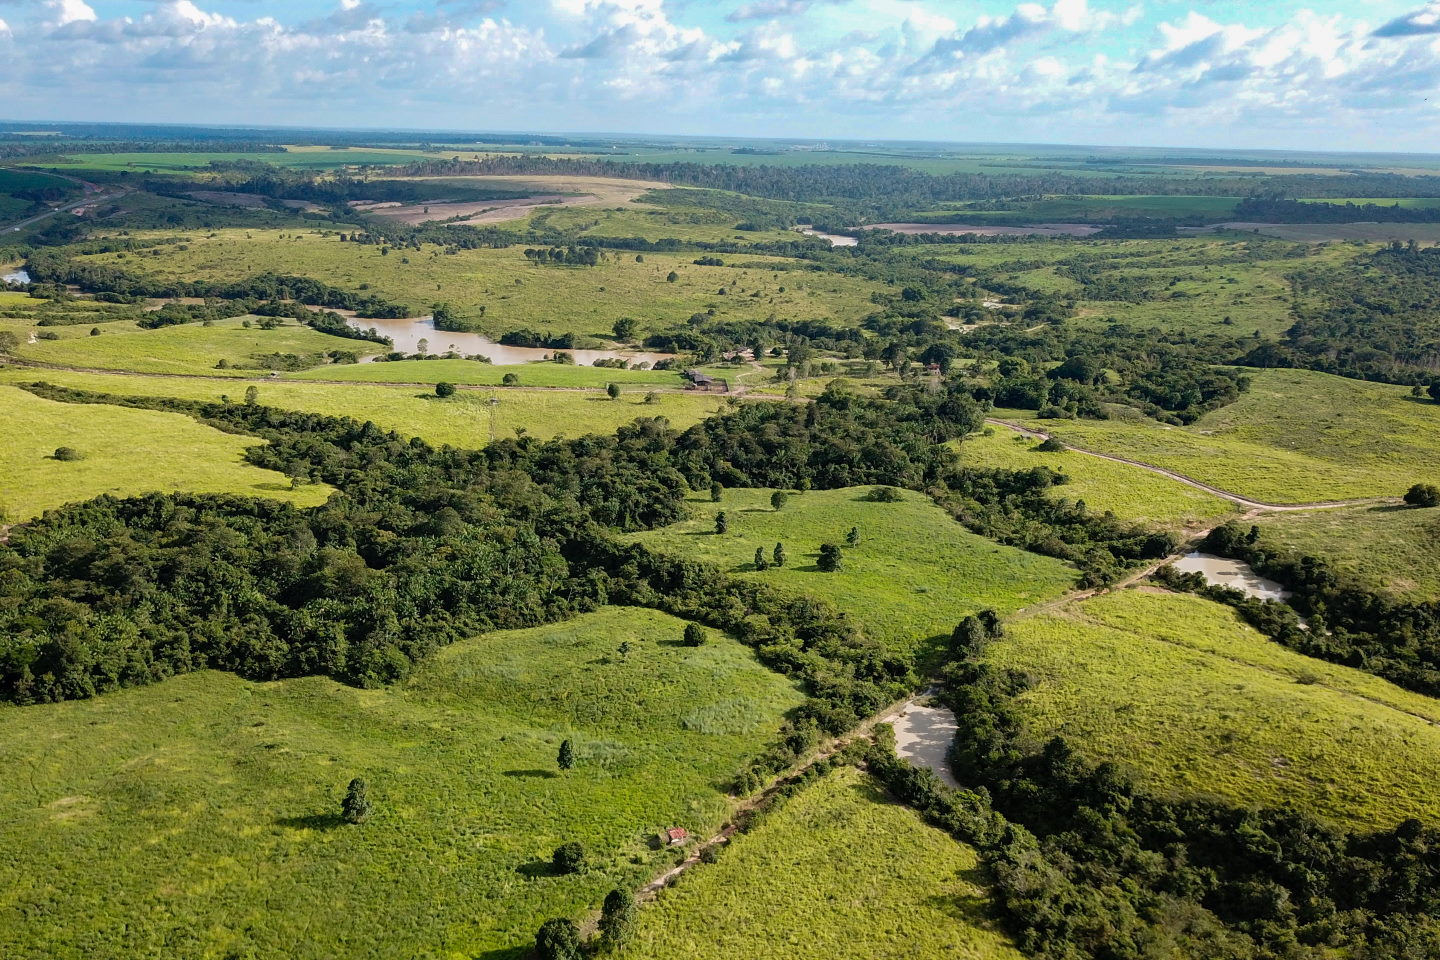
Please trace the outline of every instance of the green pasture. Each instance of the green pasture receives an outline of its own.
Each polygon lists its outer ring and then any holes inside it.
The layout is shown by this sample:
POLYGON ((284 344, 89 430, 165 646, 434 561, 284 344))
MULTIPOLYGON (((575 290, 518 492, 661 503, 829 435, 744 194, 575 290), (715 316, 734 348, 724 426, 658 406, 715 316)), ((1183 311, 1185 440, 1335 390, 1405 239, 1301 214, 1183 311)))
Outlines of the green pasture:
POLYGON ((696 266, 697 254, 636 254, 614 250, 598 267, 539 266, 525 259, 522 248, 462 250, 451 255, 431 244, 418 251, 388 250, 378 245, 343 242, 322 232, 286 233, 260 230, 215 230, 212 235, 189 235, 186 243, 161 246, 146 254, 105 254, 82 258, 114 265, 135 273, 173 280, 228 279, 271 271, 306 276, 349 290, 364 290, 404 305, 416 316, 427 312, 435 302, 447 302, 492 338, 521 327, 555 335, 567 333, 610 337, 615 320, 629 316, 639 321, 641 334, 687 321, 693 314, 711 311, 721 320, 781 318, 855 322, 875 311, 869 296, 879 286, 863 280, 826 273, 775 270, 791 261, 726 254, 726 266, 696 266))
POLYGON ((245 463, 243 450, 261 441, 224 433, 179 414, 90 405, 80 406, 45 400, 9 385, 0 390, 0 495, 0 519, 11 521, 29 519, 48 509, 106 494, 128 496, 152 491, 236 494, 269 497, 308 506, 323 502, 332 491, 323 485, 304 485, 293 491, 286 476, 245 463), (70 447, 83 457, 72 462, 53 459, 59 447, 70 447))
POLYGON ((972 436, 958 445, 962 461, 968 465, 1011 470, 1047 467, 1065 475, 1069 481, 1052 489, 1053 497, 1069 501, 1083 501, 1091 512, 1112 512, 1123 520, 1174 529, 1209 525, 1237 511, 1232 502, 1134 466, 1109 461, 1072 451, 1051 453, 1035 450, 1038 441, 999 425, 987 429, 986 435, 972 436))
POLYGON ((739 576, 755 577, 788 591, 829 600, 859 624, 870 638, 907 653, 923 651, 950 633, 961 618, 987 606, 1006 613, 1063 595, 1074 583, 1074 571, 1063 562, 998 544, 969 532, 921 494, 904 490, 898 503, 867 503, 870 486, 791 494, 781 511, 770 508, 771 489, 726 489, 719 504, 700 497, 691 499, 690 519, 662 529, 633 535, 634 539, 663 552, 714 563, 739 576), (844 570, 834 573, 820 572, 816 566, 818 547, 826 542, 842 545, 844 570), (777 542, 785 544, 786 566, 756 573, 753 568, 755 549, 762 548, 769 559, 777 542), (728 515, 728 533, 715 534, 715 515, 722 510, 728 515), (857 528, 861 541, 855 546, 844 545, 850 528, 857 528))
POLYGON ((636 885, 673 860, 671 852, 651 850, 650 837, 677 824, 701 835, 720 826, 732 807, 721 786, 775 734, 782 714, 801 700, 786 680, 762 667, 747 648, 714 632, 701 649, 678 645, 685 622, 641 608, 608 608, 566 623, 476 637, 449 647, 393 689, 359 690, 320 677, 258 684, 211 670, 85 701, 0 709, 0 865, 0 953, 15 960, 135 956, 436 957, 523 958, 541 921, 594 908, 615 885, 636 885), (339 822, 339 800, 355 775, 368 779, 375 814, 361 826, 339 822), (577 875, 557 876, 548 865, 553 849, 571 839, 585 844, 590 866, 577 875), (556 770, 558 746, 571 739, 578 761, 567 773, 556 770))
POLYGON ((1433 821, 1440 811, 1433 785, 1440 772, 1440 703, 1357 670, 1304 657, 1271 642, 1244 623, 1227 607, 1195 596, 1133 589, 1073 604, 1054 613, 1010 622, 1005 638, 986 651, 991 664, 1024 671, 1036 685, 1020 697, 1029 732, 1038 740, 1061 734, 1089 759, 1114 761, 1157 789, 1178 796, 1208 795, 1243 805, 1288 806, 1359 829, 1386 828, 1410 816, 1433 821))
POLYGON ((1409 388, 1352 380, 1308 370, 1248 370, 1253 386, 1234 403, 1210 413, 1188 427, 1165 426, 1149 420, 1061 420, 1032 422, 1067 443, 1167 468, 1236 494, 1268 502, 1284 503, 1399 496, 1415 482, 1440 480, 1440 405, 1411 398, 1409 388))
POLYGON ((976 854, 889 797, 863 773, 845 767, 808 786, 723 849, 716 864, 698 866, 661 894, 657 903, 641 906, 633 944, 616 954, 618 960, 715 960, 745 957, 783 957, 787 960, 911 960, 943 957, 955 960, 1020 960, 1021 956, 987 916, 987 892, 976 854))
POLYGON ((1340 576, 1351 585, 1398 599, 1431 602, 1440 601, 1440 510, 1414 508, 1401 505, 1380 505, 1262 516, 1253 521, 1260 526, 1262 546, 1269 551, 1278 548, 1290 553, 1315 555, 1327 561, 1340 576))
MULTIPOLYGON (((210 376, 249 377, 263 376, 270 369, 254 359, 276 353, 305 357, 337 350, 371 355, 386 348, 381 344, 321 333, 290 319, 271 331, 258 328, 256 318, 233 317, 207 325, 197 322, 145 330, 128 321, 101 326, 99 336, 90 336, 90 327, 81 325, 32 329, 53 331, 61 339, 22 344, 16 352, 19 357, 66 366, 163 374, 196 374, 210 376), (227 369, 216 368, 222 358, 228 365, 227 369)), ((348 368, 323 361, 325 372, 338 373, 348 368)), ((0 330, 15 321, 0 320, 0 330)))
MULTIPOLYGON (((541 439, 610 433, 640 417, 666 417, 675 429, 682 429, 724 410, 725 399, 712 394, 664 392, 648 403, 640 387, 612 401, 602 390, 591 391, 509 388, 460 391, 448 398, 437 398, 430 387, 288 382, 276 380, 257 383, 260 403, 279 408, 372 421, 382 428, 435 443, 475 449, 521 430, 541 439)), ((171 397, 213 401, 225 396, 239 403, 250 383, 217 379, 93 373, 14 367, 0 370, 0 383, 24 383, 40 381, 123 396, 171 397)))
POLYGON ((956 204, 943 209, 918 213, 914 217, 917 222, 969 222, 971 217, 980 222, 996 220, 1027 219, 1032 222, 1101 222, 1130 218, 1162 219, 1196 217, 1232 218, 1239 197, 1168 195, 1150 196, 1082 195, 1066 196, 1056 195, 1035 200, 1004 202, 1001 210, 988 209, 982 204, 956 204))
MULTIPOLYGON (((604 389, 611 382, 636 390, 654 387, 682 388, 686 383, 677 371, 635 370, 542 362, 498 365, 465 360, 426 359, 318 367, 285 376, 286 380, 320 380, 404 383, 433 383, 444 381, 457 384, 500 385, 506 375, 518 377, 521 386, 604 389)), ((440 344, 444 343, 444 332, 434 335, 440 344)))
POLYGON ((577 236, 612 237, 638 237, 653 241, 679 239, 691 242, 730 242, 749 243, 795 240, 796 236, 792 231, 773 229, 758 231, 742 231, 734 229, 739 218, 731 214, 701 207, 667 207, 663 209, 607 208, 579 206, 556 206, 530 215, 525 224, 515 223, 516 228, 524 226, 538 230, 552 230, 577 236))

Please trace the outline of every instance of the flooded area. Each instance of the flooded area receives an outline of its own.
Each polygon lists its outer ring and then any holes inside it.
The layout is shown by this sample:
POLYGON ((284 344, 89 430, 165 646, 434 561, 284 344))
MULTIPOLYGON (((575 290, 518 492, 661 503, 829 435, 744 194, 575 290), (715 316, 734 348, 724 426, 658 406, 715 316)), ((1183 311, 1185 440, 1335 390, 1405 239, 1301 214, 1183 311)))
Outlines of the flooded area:
POLYGON ((25 269, 15 269, 0 276, 0 281, 7 283, 18 283, 27 284, 31 282, 30 277, 25 269))
POLYGON ((859 243, 857 238, 848 236, 824 233, 808 227, 800 227, 798 231, 806 235, 831 241, 832 246, 841 247, 855 246, 859 243))
POLYGON ((1174 563, 1175 569, 1183 573, 1201 573, 1209 585, 1240 590, 1249 596, 1264 600, 1284 601, 1292 594, 1280 584, 1256 574, 1252 568, 1242 562, 1196 551, 1190 553, 1174 563))
POLYGON ((1089 224, 1067 223, 1053 223, 1019 226, 985 225, 946 223, 877 223, 864 225, 861 229, 872 230, 887 230, 904 234, 935 234, 954 235, 973 234, 979 236, 1064 236, 1087 237, 1099 232, 1102 227, 1089 224))
POLYGON ((930 769, 949 787, 960 786, 949 769, 948 754, 959 726, 955 714, 947 708, 912 703, 892 723, 896 739, 896 753, 913 765, 930 769))
MULTIPOLYGON (((552 349, 506 346, 477 333, 439 331, 435 329, 432 317, 427 316, 410 319, 363 319, 346 316, 346 322, 355 329, 366 330, 375 329, 380 335, 391 337, 395 350, 406 353, 420 353, 419 341, 425 340, 427 353, 440 354, 453 350, 466 355, 478 354, 489 357, 495 365, 515 365, 547 360, 557 351, 552 349)), ((673 358, 672 354, 598 349, 573 349, 560 351, 572 354, 577 365, 593 365, 596 360, 622 358, 632 363, 653 363, 673 358)))

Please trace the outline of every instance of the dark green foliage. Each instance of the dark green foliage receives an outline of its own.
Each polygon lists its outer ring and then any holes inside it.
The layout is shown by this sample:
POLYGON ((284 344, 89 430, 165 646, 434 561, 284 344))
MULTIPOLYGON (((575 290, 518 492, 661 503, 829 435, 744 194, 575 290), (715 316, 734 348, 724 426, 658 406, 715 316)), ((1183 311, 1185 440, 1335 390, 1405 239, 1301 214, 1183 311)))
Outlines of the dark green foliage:
POLYGON ((817 568, 823 572, 837 572, 841 570, 843 565, 842 551, 838 545, 826 543, 820 546, 817 562, 817 568))
POLYGON ((1404 502, 1410 505, 1420 507, 1433 507, 1440 506, 1440 488, 1433 484, 1418 483, 1413 485, 1404 496, 1404 502))
POLYGON ((784 567, 787 557, 783 543, 776 542, 772 555, 773 565, 777 567, 784 567))
MULTIPOLYGON (((621 317, 614 322, 612 329, 616 339, 622 342, 632 341, 638 331, 638 322, 632 317, 621 317)), ((637 257, 637 262, 643 262, 643 257, 637 257)))
POLYGON ((717 481, 712 481, 709 487, 709 491, 712 502, 721 502, 723 494, 723 486, 717 481))
POLYGON ((502 378, 502 385, 509 386, 515 386, 520 383, 520 379, 518 375, 514 373, 505 373, 502 378))
POLYGON ((852 526, 852 528, 848 531, 845 539, 848 546, 855 546, 859 544, 861 538, 857 527, 852 526))
POLYGON ((556 873, 564 875, 578 873, 586 867, 586 852, 584 846, 576 841, 567 841, 555 849, 552 856, 552 865, 556 873))
POLYGON ((83 455, 78 451, 71 447, 63 446, 57 448, 51 456, 55 460, 65 462, 72 462, 84 459, 83 455))
POLYGON ((607 396, 612 400, 618 400, 621 394, 621 388, 617 383, 611 382, 606 387, 607 396))
POLYGON ((573 768, 575 764, 575 755, 571 739, 566 739, 562 741, 557 754, 557 766, 563 771, 567 771, 573 768))
POLYGON ((763 547, 757 547, 755 553, 753 565, 755 570, 762 571, 769 569, 769 562, 763 547))
POLYGON ((706 635, 704 629, 699 625, 695 623, 688 623, 683 631, 682 644, 687 647, 696 647, 703 646, 706 641, 706 635))
POLYGON ((341 808, 342 819, 349 824, 359 824, 368 820, 372 813, 372 806, 368 793, 368 784, 364 779, 356 777, 349 782, 346 794, 342 801, 341 808))
POLYGON ((1063 443, 1054 437, 1048 437, 1035 446, 1036 451, 1049 453, 1062 452, 1067 449, 1063 443))
POLYGON ((578 925, 570 918, 553 918, 544 922, 537 933, 535 951, 539 960, 582 960, 583 953, 578 925))
POLYGON ((903 498, 899 491, 892 487, 884 486, 879 486, 871 489, 867 494, 865 498, 867 502, 884 503, 892 503, 901 502, 903 498))
POLYGON ((435 395, 440 398, 447 398, 452 396, 456 393, 456 388, 454 384, 447 382, 438 382, 435 387, 435 395))
POLYGON ((776 490, 771 496, 770 503, 773 510, 778 511, 784 508, 788 500, 788 494, 783 491, 776 490))
POLYGON ((725 511, 719 511, 715 518, 715 534, 722 535, 728 532, 728 518, 725 511))
POLYGON ((623 948, 630 940, 633 935, 637 909, 633 893, 628 888, 617 888, 608 893, 603 902, 598 928, 602 940, 609 949, 617 950, 623 948))

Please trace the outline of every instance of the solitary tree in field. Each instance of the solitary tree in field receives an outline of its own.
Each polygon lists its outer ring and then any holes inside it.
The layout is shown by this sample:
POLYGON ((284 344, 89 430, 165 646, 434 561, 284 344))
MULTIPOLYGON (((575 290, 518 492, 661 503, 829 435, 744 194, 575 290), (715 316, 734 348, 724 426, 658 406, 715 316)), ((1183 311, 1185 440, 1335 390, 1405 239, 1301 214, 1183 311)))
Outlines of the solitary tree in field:
POLYGON ((562 741, 557 756, 557 765, 562 771, 567 771, 574 767, 575 759, 572 741, 568 738, 562 741))
POLYGON ((255 406, 258 402, 258 387, 251 385, 246 388, 244 396, 244 401, 247 406, 255 406))
POLYGON ((91 329, 89 336, 100 336, 101 332, 100 328, 96 327, 91 329))
POLYGON ((536 936, 536 953, 540 960, 580 960, 583 956, 579 929, 574 920, 567 918, 553 918, 543 923, 536 936))
POLYGON ((1410 488, 1404 496, 1404 502, 1417 507, 1433 507, 1440 506, 1440 488, 1432 484, 1417 483, 1410 488))
POLYGON ((520 381, 518 375, 514 373, 505 373, 502 378, 502 385, 511 386, 518 385, 520 381))
POLYGON ((728 532, 728 519, 727 515, 724 511, 720 511, 716 516, 715 521, 715 534, 722 535, 728 532))
POLYGON ((632 937, 635 923, 636 904, 633 893, 628 888, 616 888, 606 895, 602 907, 602 913, 599 923, 599 931, 606 945, 612 949, 619 949, 624 947, 632 937))
POLYGON ((618 400, 621 394, 621 387, 616 383, 612 382, 607 385, 606 390, 607 394, 611 400, 618 400))
POLYGON ((853 526, 846 535, 846 541, 847 545, 854 546, 860 542, 860 535, 857 527, 853 526))
POLYGON ((684 629, 682 642, 684 646, 691 647, 698 647, 704 645, 706 639, 704 630, 697 623, 688 623, 684 629))
POLYGON ((615 321, 612 328, 616 339, 625 342, 633 340, 638 328, 638 323, 634 318, 628 317, 621 317, 615 321))
POLYGON ((423 356, 428 354, 429 350, 429 342, 427 338, 422 338, 417 341, 417 353, 423 356))
POLYGON ((667 282, 673 283, 678 281, 679 277, 678 272, 672 271, 668 273, 666 278, 667 282))
POLYGON ((632 649, 632 645, 627 641, 622 641, 618 649, 619 655, 623 658, 627 658, 632 649))
POLYGON ((456 392, 456 388, 454 384, 447 382, 438 382, 435 387, 435 393, 438 398, 447 398, 451 396, 456 392))
POLYGON ((1437 380, 1429 385, 1427 392, 1432 399, 1440 403, 1440 380, 1437 380))
POLYGON ((755 551, 754 560, 754 566, 756 570, 763 571, 769 568, 769 563, 763 547, 757 547, 755 551))
POLYGON ((342 818, 346 823, 353 824, 363 823, 371 816, 372 808, 368 795, 368 784, 364 779, 357 777, 349 783, 346 794, 341 805, 342 818))
POLYGON ((818 569, 824 572, 838 572, 842 567, 842 551, 838 545, 828 543, 820 545, 817 563, 818 569))
POLYGON ((709 490, 712 502, 721 502, 724 487, 717 481, 712 481, 709 490))
POLYGON ((576 873, 584 868, 586 852, 584 846, 576 841, 568 841, 555 849, 552 856, 552 864, 557 873, 566 874, 576 873))
POLYGON ((775 545, 772 556, 773 560, 773 565, 777 567, 784 567, 786 560, 786 552, 782 543, 778 542, 775 545))
POLYGON ((57 447, 52 456, 54 460, 65 462, 72 462, 82 460, 83 456, 80 452, 67 446, 57 447))
POLYGON ((777 490, 771 494, 770 503, 773 510, 778 511, 782 509, 788 501, 788 494, 783 491, 777 490))

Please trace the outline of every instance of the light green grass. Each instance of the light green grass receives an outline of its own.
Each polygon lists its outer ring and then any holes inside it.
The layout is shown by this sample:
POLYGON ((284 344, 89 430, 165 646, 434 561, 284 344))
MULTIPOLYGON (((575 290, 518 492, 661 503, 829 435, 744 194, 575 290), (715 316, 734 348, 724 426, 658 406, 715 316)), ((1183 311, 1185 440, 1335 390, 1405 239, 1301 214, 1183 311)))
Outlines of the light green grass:
POLYGON ((1008 202, 1005 210, 971 209, 969 204, 957 204, 952 208, 915 214, 916 221, 942 223, 947 217, 956 222, 967 222, 968 217, 978 221, 1027 219, 1031 222, 1103 221, 1121 218, 1160 218, 1211 217, 1225 220, 1233 215, 1239 197, 1166 195, 1152 196, 1081 195, 1077 196, 1049 196, 1037 200, 1008 202))
POLYGON ((1302 370, 1247 371, 1253 386, 1238 401, 1209 414, 1189 427, 1169 427, 1150 421, 1033 421, 1064 442, 1165 467, 1239 495, 1268 502, 1293 503, 1402 495, 1414 482, 1440 480, 1440 405, 1411 399, 1408 388, 1353 380, 1302 370))
POLYGON ((991 436, 973 436, 959 445, 962 460, 966 465, 1013 470, 1047 467, 1067 475, 1068 482, 1052 489, 1052 496, 1073 502, 1081 499, 1092 512, 1110 511, 1123 520, 1175 529, 1211 523, 1237 511, 1231 502, 1134 466, 1107 461, 1072 451, 1049 453, 1036 450, 1037 441, 1002 426, 993 426, 991 436))
POLYGON ((676 371, 635 370, 572 365, 549 362, 497 365, 464 360, 414 360, 321 367, 283 376, 288 380, 322 380, 406 383, 433 383, 444 381, 459 384, 500 385, 504 376, 514 374, 523 386, 548 387, 579 387, 602 389, 612 382, 639 390, 649 387, 682 388, 686 383, 676 371))
POLYGON ((1037 739, 1062 734, 1089 759, 1115 761, 1162 791, 1177 795, 1211 795, 1244 805, 1293 805, 1312 814, 1363 829, 1384 828, 1411 816, 1432 821, 1440 812, 1433 785, 1440 771, 1440 702, 1401 689, 1366 673, 1301 656, 1267 640, 1224 606, 1192 595, 1131 591, 1090 599, 1056 613, 1011 622, 1006 637, 986 652, 989 662, 1029 673, 1037 685, 1020 698, 1030 731, 1037 739))
POLYGON ((693 314, 713 310, 721 320, 762 320, 772 315, 790 320, 819 319, 853 323, 875 311, 869 296, 878 286, 852 277, 804 272, 778 272, 766 266, 785 260, 726 254, 726 267, 694 265, 699 254, 643 254, 644 262, 636 262, 636 254, 616 251, 608 261, 594 268, 537 266, 524 258, 522 248, 464 250, 448 256, 437 246, 382 254, 380 246, 340 242, 337 235, 289 232, 283 240, 279 231, 230 229, 190 235, 187 243, 158 247, 154 256, 106 254, 83 258, 119 266, 128 271, 170 279, 229 279, 270 271, 307 276, 351 291, 362 289, 408 307, 416 316, 428 312, 433 303, 446 301, 462 315, 476 320, 479 331, 491 336, 522 327, 546 332, 609 336, 616 320, 627 315, 639 321, 642 334, 688 320, 693 314), (673 284, 665 279, 672 270, 679 276, 673 284))
POLYGON ((741 231, 734 229, 739 218, 730 214, 701 207, 668 207, 664 209, 603 209, 591 207, 556 207, 531 214, 524 224, 518 223, 513 226, 558 231, 579 236, 614 237, 638 237, 650 240, 677 239, 694 242, 729 242, 750 243, 795 240, 795 234, 785 230, 741 231))
POLYGON ((1378 592, 1399 599, 1433 602, 1440 599, 1440 510, 1388 505, 1262 516, 1254 521, 1261 529, 1261 545, 1267 549, 1281 548, 1287 552, 1314 555, 1326 560, 1345 581, 1362 589, 1378 592))
MULTIPOLYGON (((214 321, 212 327, 194 323, 144 330, 129 321, 104 325, 99 336, 89 336, 89 326, 48 327, 62 338, 22 344, 15 354, 28 359, 76 367, 140 372, 252 377, 262 375, 264 369, 216 369, 217 362, 223 359, 232 367, 257 363, 252 358, 276 353, 306 356, 337 350, 371 355, 385 349, 381 344, 324 334, 292 321, 271 330, 261 330, 253 317, 249 329, 244 326, 247 318, 237 317, 214 321)), ((346 373, 346 367, 327 364, 321 369, 333 374, 346 373)))
MULTIPOLYGON (((496 438, 511 436, 517 427, 543 440, 558 436, 573 437, 591 433, 608 434, 640 417, 666 417, 675 429, 683 429, 724 409, 725 399, 701 393, 658 393, 654 403, 644 403, 645 392, 638 388, 611 402, 604 392, 510 388, 463 390, 446 400, 435 397, 432 387, 307 383, 274 380, 257 383, 260 403, 279 408, 366 420, 408 436, 420 436, 433 443, 476 449, 496 438)), ((124 396, 172 397, 195 400, 242 399, 249 382, 193 377, 170 377, 93 373, 16 367, 0 370, 0 383, 45 382, 124 396)))
POLYGON ((800 696, 737 642, 714 634, 702 649, 678 646, 684 622, 649 610, 607 608, 568 623, 481 636, 446 649, 399 687, 364 692, 320 677, 259 684, 208 671, 87 701, 0 710, 0 864, 0 950, 7 958, 178 957, 521 957, 544 918, 579 914, 617 884, 637 884, 669 860, 645 842, 656 832, 678 824, 700 834, 722 823, 732 805, 718 787, 762 747, 800 696), (376 813, 361 827, 336 824, 339 801, 351 776, 367 778, 376 813), (546 865, 555 846, 571 839, 585 844, 595 867, 579 876, 552 876, 546 865), (578 764, 563 776, 556 773, 557 747, 567 737, 574 741, 578 764), (706 731, 693 715, 724 707, 736 722, 706 731), (633 648, 624 660, 615 651, 623 641, 633 648))
MULTIPOLYGON (((173 173, 204 169, 214 162, 245 162, 270 164, 281 167, 316 170, 352 165, 387 165, 412 163, 428 157, 419 150, 356 148, 327 149, 294 149, 281 153, 192 152, 170 153, 106 153, 102 154, 66 153, 62 162, 53 164, 54 168, 64 173, 81 174, 87 170, 111 172, 123 171, 173 173)), ((445 154, 447 159, 455 154, 445 154)))
POLYGON ((944 957, 959 960, 1020 960, 1021 955, 986 917, 987 895, 975 852, 920 819, 915 812, 892 801, 855 768, 844 768, 809 786, 723 850, 717 864, 698 866, 652 905, 642 906, 633 945, 617 954, 618 960, 711 960, 746 957, 782 957, 786 960, 913 960, 944 957))
POLYGON ((635 535, 635 539, 661 551, 716 563, 742 576, 758 578, 784 589, 829 600, 862 626, 868 636, 906 654, 922 650, 949 634, 963 616, 990 606, 1005 614, 1061 595, 1074 584, 1074 570, 1063 562, 998 544, 967 531, 921 494, 905 491, 902 503, 866 503, 869 486, 793 494, 782 511, 771 510, 769 489, 726 489, 720 504, 698 499, 691 500, 691 519, 666 528, 635 535), (845 569, 837 573, 822 573, 814 566, 820 543, 842 544, 845 569), (754 573, 752 565, 757 546, 769 557, 777 541, 785 543, 787 566, 754 573), (726 535, 714 535, 715 515, 722 509, 727 513, 729 529, 726 535), (854 526, 862 537, 858 547, 843 546, 847 533, 854 526))
POLYGON ((0 509, 8 521, 28 519, 48 509, 106 494, 128 496, 152 491, 237 494, 270 497, 308 506, 324 502, 332 491, 323 485, 306 485, 292 491, 286 476, 245 463, 243 450, 261 441, 223 433, 183 415, 103 406, 65 404, 43 399, 13 387, 0 386, 0 495, 0 509), (62 445, 82 453, 83 460, 62 462, 51 456, 62 445))

